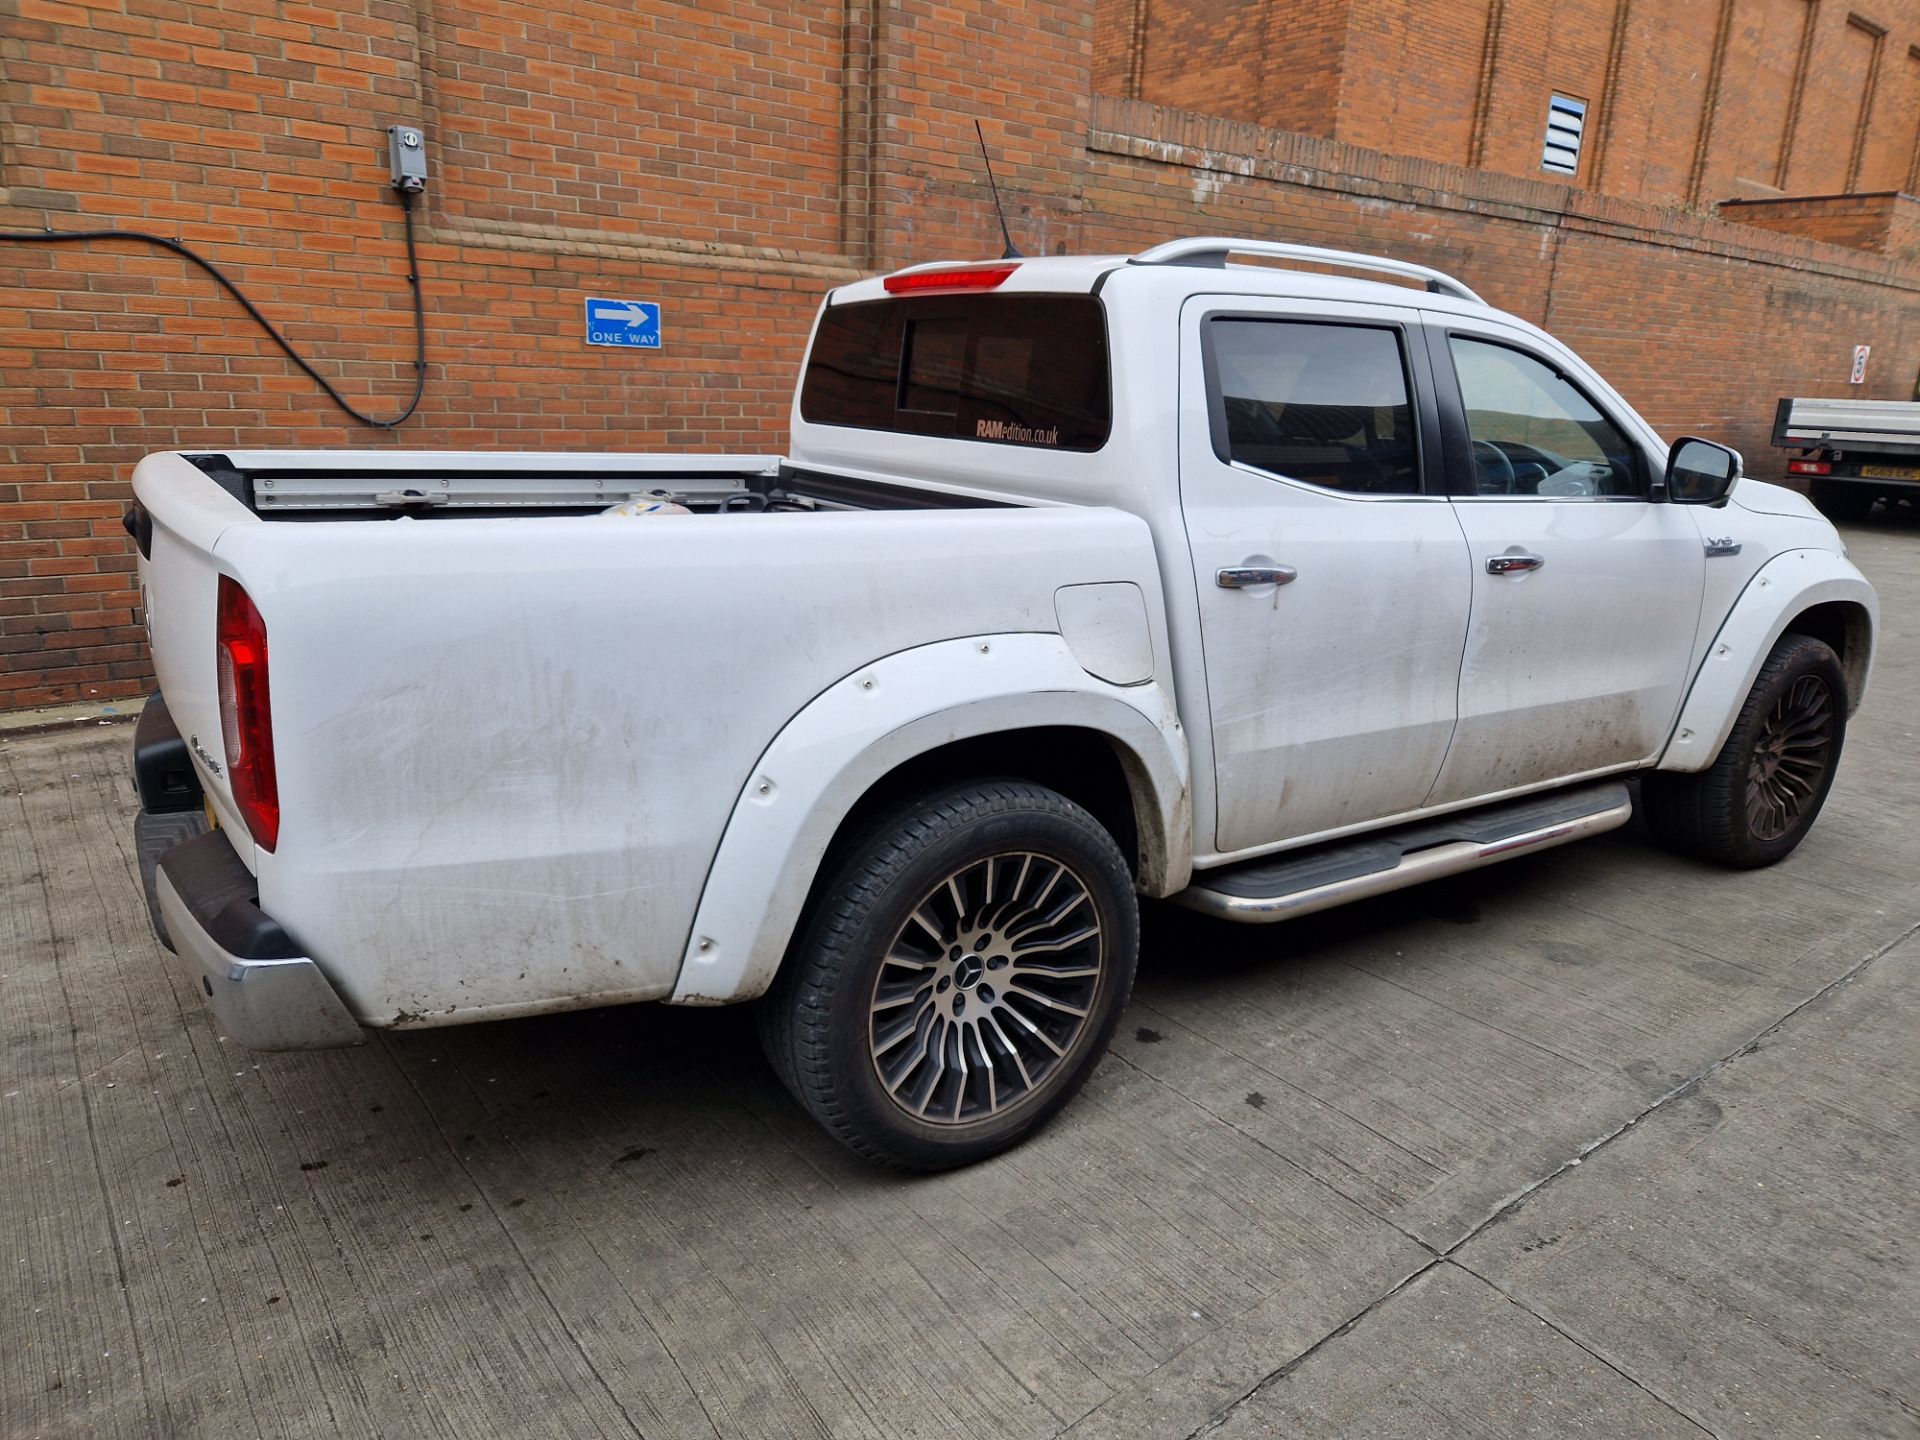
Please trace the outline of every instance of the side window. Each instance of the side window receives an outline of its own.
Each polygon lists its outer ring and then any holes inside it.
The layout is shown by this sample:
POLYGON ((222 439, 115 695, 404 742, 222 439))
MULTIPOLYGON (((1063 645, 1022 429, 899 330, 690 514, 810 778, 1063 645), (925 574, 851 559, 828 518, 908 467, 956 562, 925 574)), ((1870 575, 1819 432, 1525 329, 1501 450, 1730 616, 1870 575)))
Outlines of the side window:
POLYGON ((1282 477, 1346 492, 1391 495, 1418 494, 1421 489, 1416 423, 1398 331, 1389 328, 1222 317, 1209 322, 1210 354, 1222 404, 1216 415, 1215 450, 1224 457, 1282 477))
POLYGON ((1640 497, 1646 493, 1640 456, 1636 446, 1579 391, 1547 364, 1506 346, 1456 335, 1449 338, 1471 438, 1474 493, 1484 496, 1557 498, 1640 497))

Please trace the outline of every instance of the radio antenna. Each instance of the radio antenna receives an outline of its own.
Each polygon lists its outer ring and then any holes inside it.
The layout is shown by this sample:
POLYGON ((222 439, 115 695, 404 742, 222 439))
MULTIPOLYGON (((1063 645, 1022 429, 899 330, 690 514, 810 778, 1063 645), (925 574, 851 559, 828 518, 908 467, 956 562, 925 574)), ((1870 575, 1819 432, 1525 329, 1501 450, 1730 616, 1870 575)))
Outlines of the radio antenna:
POLYGON ((1012 241, 992 170, 990 157, 980 122, 976 117, 975 127, 997 215, 1005 244, 1002 259, 1018 259, 1025 258, 1012 241))

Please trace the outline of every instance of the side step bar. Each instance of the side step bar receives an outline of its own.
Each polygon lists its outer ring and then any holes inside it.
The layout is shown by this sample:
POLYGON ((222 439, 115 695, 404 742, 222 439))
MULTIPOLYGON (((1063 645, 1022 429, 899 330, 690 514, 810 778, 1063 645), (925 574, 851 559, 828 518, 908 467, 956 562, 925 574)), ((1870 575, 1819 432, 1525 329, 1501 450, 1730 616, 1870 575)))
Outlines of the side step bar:
POLYGON ((1201 873, 1192 886, 1172 897, 1174 902, 1224 919, 1246 923, 1278 922, 1585 838, 1625 825, 1633 810, 1630 795, 1623 782, 1609 781, 1536 796, 1201 873))

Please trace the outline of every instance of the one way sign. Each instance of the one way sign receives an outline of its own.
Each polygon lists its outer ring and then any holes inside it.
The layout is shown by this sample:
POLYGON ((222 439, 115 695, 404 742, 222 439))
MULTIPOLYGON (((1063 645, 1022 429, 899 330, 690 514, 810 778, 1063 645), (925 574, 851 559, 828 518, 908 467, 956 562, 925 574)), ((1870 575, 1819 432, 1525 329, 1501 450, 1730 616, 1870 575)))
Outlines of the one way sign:
POLYGON ((659 349, 662 343, 660 306, 656 303, 588 296, 585 301, 586 340, 589 345, 659 349))

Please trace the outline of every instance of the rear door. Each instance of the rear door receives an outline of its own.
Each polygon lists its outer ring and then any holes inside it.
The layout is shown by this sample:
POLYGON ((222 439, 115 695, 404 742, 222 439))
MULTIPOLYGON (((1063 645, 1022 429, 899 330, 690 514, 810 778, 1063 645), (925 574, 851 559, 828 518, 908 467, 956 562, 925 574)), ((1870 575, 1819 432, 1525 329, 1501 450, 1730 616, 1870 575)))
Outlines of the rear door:
POLYGON ((1492 321, 1436 319, 1428 335, 1446 435, 1453 503, 1471 551, 1473 606, 1459 683, 1459 716, 1453 742, 1428 803, 1446 804, 1647 760, 1663 746, 1682 700, 1699 612, 1706 560, 1699 527, 1689 509, 1649 499, 1657 458, 1570 364, 1525 333, 1492 321))
POLYGON ((1199 603, 1217 789, 1216 850, 1223 855, 1388 817, 1417 808, 1433 785, 1451 737, 1471 586, 1465 543, 1443 489, 1439 434, 1416 312, 1398 308, 1200 295, 1187 301, 1182 315, 1181 495, 1199 603))

